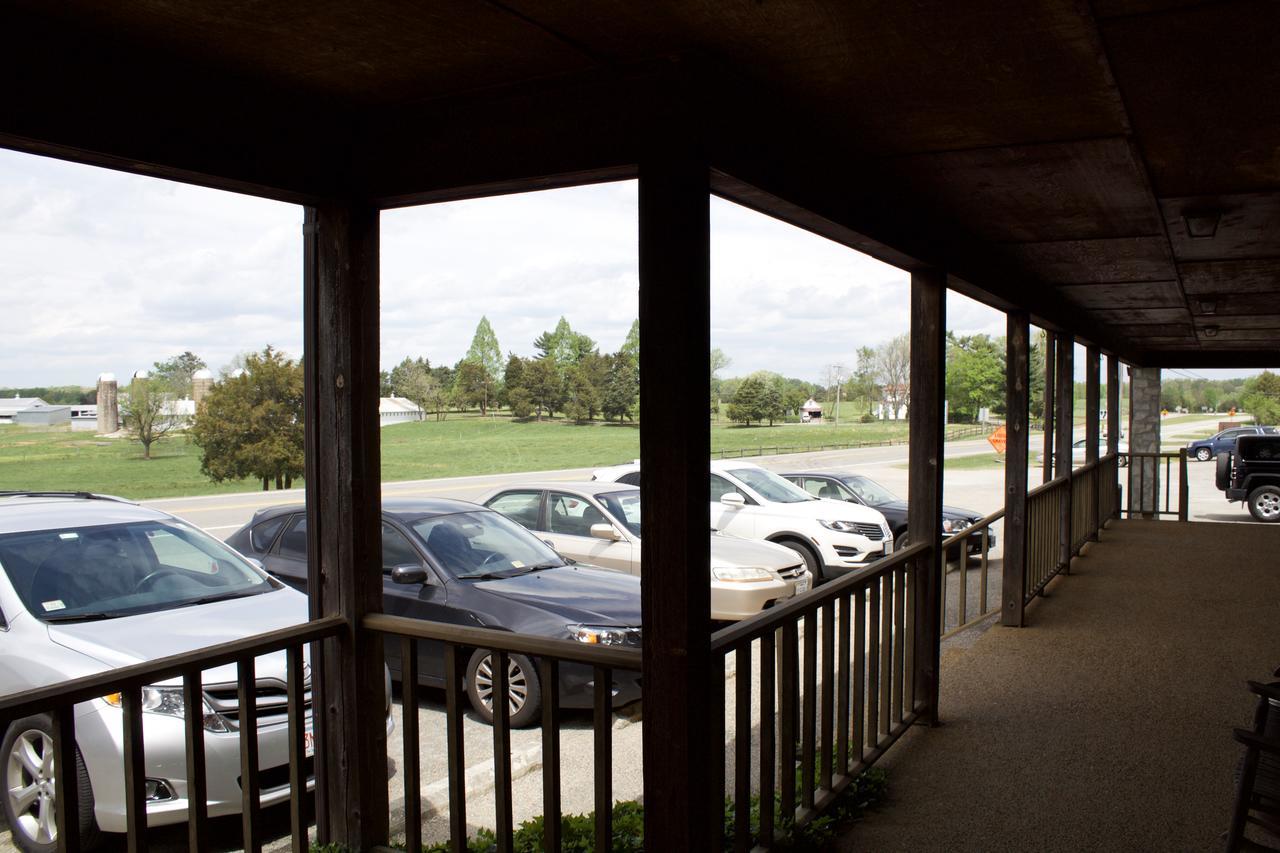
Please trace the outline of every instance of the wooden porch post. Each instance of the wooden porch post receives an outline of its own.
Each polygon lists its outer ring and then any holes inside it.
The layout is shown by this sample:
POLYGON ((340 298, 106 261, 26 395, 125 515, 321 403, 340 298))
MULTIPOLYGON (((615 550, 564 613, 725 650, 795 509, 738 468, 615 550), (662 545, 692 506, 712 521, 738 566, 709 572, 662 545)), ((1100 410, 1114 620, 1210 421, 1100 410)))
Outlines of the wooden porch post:
POLYGON ((1024 605, 1026 586, 1027 507, 1029 446, 1028 411, 1030 378, 1029 353, 1029 317, 1024 311, 1007 315, 1006 433, 1004 550, 1002 576, 1002 625, 1020 627, 1024 624, 1024 605))
POLYGON ((709 475, 710 441, 706 421, 710 342, 709 249, 709 172, 705 159, 691 152, 664 153, 639 165, 639 304, 640 331, 642 510, 647 522, 642 557, 643 661, 645 720, 643 739, 645 846, 647 851, 709 850, 720 843, 711 830, 723 826, 723 779, 724 741, 715 739, 708 708, 723 707, 709 698, 724 685, 711 677, 709 584, 709 475))
MULTIPOLYGON (((1086 352, 1086 463, 1096 462, 1099 457, 1098 448, 1100 437, 1100 422, 1099 418, 1100 398, 1100 354, 1097 346, 1088 346, 1086 352)), ((1088 507, 1088 519, 1089 539, 1094 541, 1098 540, 1098 503, 1099 493, 1094 493, 1088 507)), ((1100 483, 1096 473, 1090 475, 1093 483, 1100 483)))
POLYGON ((945 378, 945 321, 946 275, 942 270, 930 269, 911 273, 911 307, 909 435, 909 502, 908 535, 912 543, 929 543, 931 552, 916 564, 912 582, 917 584, 914 646, 917 656, 915 697, 926 704, 922 717, 935 726, 938 720, 941 606, 944 561, 940 541, 942 522, 945 378))
POLYGON ((1120 364, 1115 355, 1108 355, 1107 360, 1107 453, 1118 453, 1121 429, 1120 414, 1120 364))
POLYGON ((1057 335, 1046 329, 1044 350, 1045 356, 1044 373, 1043 422, 1042 482, 1049 482, 1054 477, 1054 441, 1055 409, 1058 401, 1055 392, 1055 382, 1057 335))
POLYGON ((388 841, 388 807, 383 655, 381 637, 358 629, 363 616, 382 607, 382 576, 368 568, 381 566, 379 398, 379 213, 367 204, 336 201, 306 209, 304 229, 304 341, 306 468, 310 606, 312 618, 339 614, 349 622, 349 631, 323 644, 321 662, 313 661, 313 706, 317 730, 317 823, 319 840, 363 850, 388 841))
POLYGON ((1071 486, 1073 427, 1074 370, 1073 364, 1074 338, 1068 334, 1059 334, 1057 338, 1057 346, 1055 390, 1056 394, 1055 434, 1055 477, 1067 476, 1068 482, 1060 516, 1059 536, 1060 540, 1059 561, 1066 573, 1070 573, 1072 511, 1071 486))

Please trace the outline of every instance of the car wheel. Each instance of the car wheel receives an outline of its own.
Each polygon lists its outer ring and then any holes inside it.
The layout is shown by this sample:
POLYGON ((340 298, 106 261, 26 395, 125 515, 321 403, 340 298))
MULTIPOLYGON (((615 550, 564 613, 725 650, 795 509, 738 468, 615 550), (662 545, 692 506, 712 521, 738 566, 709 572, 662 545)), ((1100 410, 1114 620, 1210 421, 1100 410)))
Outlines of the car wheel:
POLYGON ((909 536, 904 530, 900 537, 895 537, 894 552, 902 550, 910 546, 910 541, 909 536))
MULTIPOLYGON (((508 683, 508 705, 510 726, 518 728, 528 726, 537 721, 541 708, 541 690, 536 669, 528 657, 511 653, 508 657, 507 679, 508 683)), ((467 671, 467 690, 473 708, 488 723, 493 723, 493 688, 494 676, 491 651, 478 649, 471 657, 467 671)))
POLYGON ((1248 501, 1249 510, 1255 519, 1262 522, 1273 523, 1280 521, 1280 487, 1272 486, 1263 486, 1254 490, 1250 495, 1248 501))
POLYGON ((801 541, 789 540, 780 540, 776 543, 792 550, 799 554, 805 563, 806 567, 814 581, 815 586, 827 580, 825 576, 821 562, 815 552, 801 541))
POLYGON ((1202 462, 1209 461, 1213 455, 1208 447, 1202 447, 1197 449, 1195 456, 1197 460, 1202 462))
MULTIPOLYGON (((28 853, 52 853, 58 848, 56 823, 55 778, 53 728, 51 720, 43 715, 19 719, 10 725, 0 749, 4 757, 4 813, 16 845, 28 853)), ((77 775, 80 846, 83 850, 91 849, 99 838, 94 816, 94 799, 87 772, 77 749, 75 771, 77 775)))

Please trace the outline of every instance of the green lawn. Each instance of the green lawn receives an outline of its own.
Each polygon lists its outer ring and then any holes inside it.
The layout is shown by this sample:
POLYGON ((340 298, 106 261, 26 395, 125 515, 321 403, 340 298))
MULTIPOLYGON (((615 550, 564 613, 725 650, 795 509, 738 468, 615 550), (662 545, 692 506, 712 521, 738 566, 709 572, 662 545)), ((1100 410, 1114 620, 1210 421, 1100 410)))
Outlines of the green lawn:
MULTIPOLYGON (((639 429, 635 424, 574 424, 563 420, 515 422, 504 416, 483 418, 473 414, 393 426, 382 430, 382 479, 387 482, 506 472, 550 470, 611 465, 635 459, 639 454, 639 429)), ((139 444, 125 439, 102 439, 89 432, 0 426, 0 489, 83 490, 143 499, 258 490, 261 482, 251 479, 215 485, 199 472, 200 452, 180 434, 153 446, 152 460, 143 460, 139 444)), ((906 440, 906 422, 866 424, 782 425, 771 427, 741 427, 726 423, 710 424, 712 452, 773 453, 802 448, 906 440)))

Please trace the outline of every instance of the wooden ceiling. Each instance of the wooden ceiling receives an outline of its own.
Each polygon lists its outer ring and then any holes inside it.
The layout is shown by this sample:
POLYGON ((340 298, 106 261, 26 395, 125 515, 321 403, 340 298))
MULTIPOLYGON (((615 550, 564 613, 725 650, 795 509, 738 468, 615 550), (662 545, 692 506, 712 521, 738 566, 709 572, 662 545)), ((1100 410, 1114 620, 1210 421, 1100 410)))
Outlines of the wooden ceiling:
POLYGON ((716 192, 904 266, 945 265, 956 287, 1001 307, 1017 307, 1139 364, 1174 366, 1276 365, 1280 360, 1280 116, 1279 3, 1170 0, 993 0, 987 2, 807 0, 597 0, 589 5, 563 0, 297 2, 141 0, 126 2, 15 0, 0 11, 0 65, 8 82, 0 145, 302 202, 321 197, 364 197, 386 205, 628 176, 650 151, 675 144, 701 145, 714 169, 716 192))

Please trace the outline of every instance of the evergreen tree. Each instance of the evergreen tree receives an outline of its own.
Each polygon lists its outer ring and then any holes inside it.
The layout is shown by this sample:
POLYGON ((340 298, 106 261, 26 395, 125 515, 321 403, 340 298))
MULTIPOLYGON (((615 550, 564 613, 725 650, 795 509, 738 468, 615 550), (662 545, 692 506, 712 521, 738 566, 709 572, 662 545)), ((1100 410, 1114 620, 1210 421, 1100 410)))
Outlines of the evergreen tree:
POLYGON ((766 392, 766 386, 759 378, 752 376, 742 381, 728 406, 728 416, 732 421, 749 425, 754 421, 759 421, 768 413, 765 400, 766 392))
POLYGON ((630 355, 623 350, 609 358, 609 366, 601 401, 602 412, 606 418, 615 418, 621 421, 625 417, 632 420, 634 407, 638 401, 639 390, 638 371, 630 355))
POLYGON ((637 376, 639 371, 639 351, 640 347, 639 330, 639 322, 636 318, 631 326, 623 345, 618 354, 625 356, 630 362, 637 376))
POLYGON ((479 363, 487 372, 492 382, 496 384, 501 381, 503 370, 502 353, 495 333, 486 316, 482 316, 478 324, 469 349, 464 359, 466 361, 479 363))
POLYGON ((529 361, 523 370, 524 387, 528 392, 537 412, 537 417, 540 421, 544 410, 548 416, 554 416, 555 411, 560 410, 564 399, 563 383, 555 361, 550 356, 529 361))

